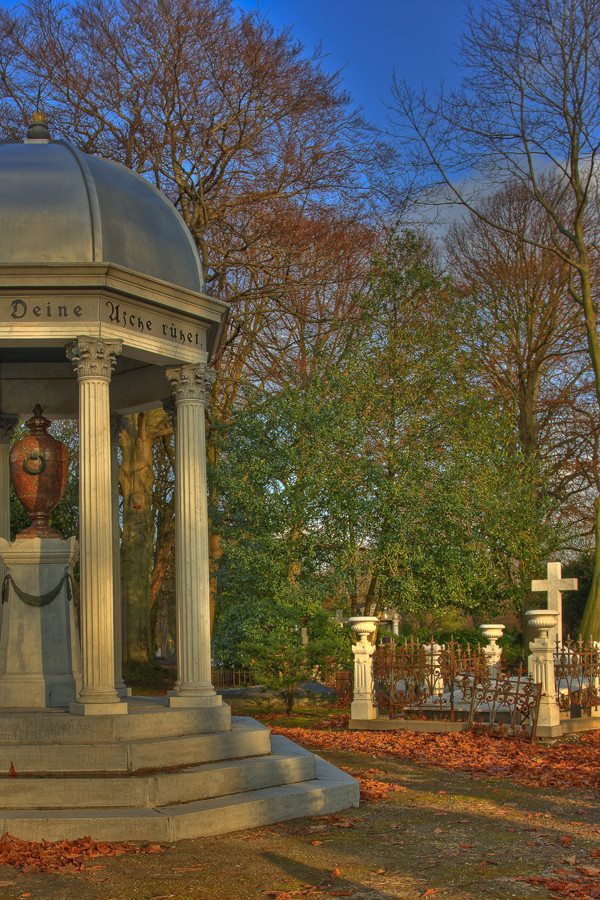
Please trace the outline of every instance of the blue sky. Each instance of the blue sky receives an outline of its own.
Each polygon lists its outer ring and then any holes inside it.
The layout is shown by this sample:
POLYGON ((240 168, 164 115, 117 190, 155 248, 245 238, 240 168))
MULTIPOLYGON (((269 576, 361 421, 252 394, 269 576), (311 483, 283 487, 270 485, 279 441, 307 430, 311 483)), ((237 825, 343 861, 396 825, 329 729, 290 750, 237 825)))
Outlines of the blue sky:
POLYGON ((464 0, 237 0, 239 6, 245 9, 260 8, 277 28, 289 27, 307 50, 312 50, 320 42, 328 57, 326 65, 330 70, 343 70, 345 86, 371 121, 384 125, 386 114, 383 102, 387 99, 393 68, 397 74, 413 83, 435 88, 442 77, 449 84, 457 78, 453 64, 465 17, 464 0))

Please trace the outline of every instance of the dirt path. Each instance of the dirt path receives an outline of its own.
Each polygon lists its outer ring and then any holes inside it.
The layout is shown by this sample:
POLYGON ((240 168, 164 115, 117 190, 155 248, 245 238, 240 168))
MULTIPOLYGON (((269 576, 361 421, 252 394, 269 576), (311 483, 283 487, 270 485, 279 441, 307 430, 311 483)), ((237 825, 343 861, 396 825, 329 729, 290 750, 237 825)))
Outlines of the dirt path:
POLYGON ((369 777, 400 786, 380 802, 363 804, 360 809, 321 819, 304 819, 222 837, 193 840, 165 846, 163 853, 93 859, 80 874, 24 872, 0 865, 0 900, 74 900, 259 900, 284 900, 288 898, 346 896, 359 900, 409 900, 435 896, 435 900, 503 900, 507 898, 600 897, 600 819, 597 793, 581 790, 536 789, 506 781, 454 772, 358 753, 323 753, 330 761, 351 769, 370 770, 369 777), (547 879, 562 891, 550 893, 545 883, 529 883, 521 878, 547 879))

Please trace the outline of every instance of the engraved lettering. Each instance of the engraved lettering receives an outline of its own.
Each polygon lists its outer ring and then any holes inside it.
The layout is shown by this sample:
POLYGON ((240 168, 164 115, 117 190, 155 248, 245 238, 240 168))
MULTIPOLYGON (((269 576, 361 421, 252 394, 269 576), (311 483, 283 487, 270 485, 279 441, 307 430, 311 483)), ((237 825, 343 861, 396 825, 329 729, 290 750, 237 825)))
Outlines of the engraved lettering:
POLYGON ((41 307, 37 305, 33 307, 32 311, 34 315, 34 316, 39 317, 41 316, 41 307))
POLYGON ((165 324, 162 325, 163 335, 166 336, 167 331, 167 327, 169 327, 165 324))
POLYGON ((14 319, 20 319, 24 317, 27 312, 27 305, 22 299, 16 299, 11 302, 11 317, 14 319))
POLYGON ((106 305, 109 310, 109 321, 119 324, 120 318, 120 308, 118 304, 116 305, 111 301, 106 301, 106 305))
POLYGON ((177 339, 177 328, 172 324, 171 323, 170 330, 170 336, 175 339, 177 339))
POLYGON ((59 318, 62 317, 67 317, 67 309, 66 305, 59 305, 58 308, 58 314, 59 318))
POLYGON ((187 335, 187 339, 188 343, 192 343, 192 334, 190 331, 187 335))
POLYGON ((152 330, 152 324, 150 320, 147 320, 145 324, 146 324, 146 328, 148 332, 151 332, 152 330))
POLYGON ((73 310, 73 314, 77 317, 81 317, 82 312, 82 308, 80 305, 76 305, 73 310))
POLYGON ((48 302, 47 307, 47 317, 50 318, 52 314, 51 313, 51 307, 50 302, 48 302))

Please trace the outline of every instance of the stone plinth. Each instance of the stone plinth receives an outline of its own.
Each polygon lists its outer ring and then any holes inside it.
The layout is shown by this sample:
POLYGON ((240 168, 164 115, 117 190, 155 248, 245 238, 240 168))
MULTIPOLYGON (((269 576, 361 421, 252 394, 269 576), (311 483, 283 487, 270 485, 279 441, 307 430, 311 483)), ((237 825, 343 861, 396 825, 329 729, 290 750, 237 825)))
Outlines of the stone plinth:
POLYGON ((353 701, 351 705, 351 720, 372 720, 377 718, 377 707, 374 700, 373 665, 372 659, 375 649, 375 644, 371 643, 371 636, 375 631, 379 622, 378 617, 353 617, 348 620, 352 629, 358 637, 358 642, 351 648, 354 655, 354 690, 353 701))
POLYGON ((541 684, 541 696, 538 720, 537 732, 540 737, 552 737, 561 733, 559 708, 556 697, 554 670, 554 658, 555 638, 558 615, 557 611, 547 610, 530 610, 525 613, 528 624, 534 634, 534 640, 529 643, 530 653, 528 660, 528 672, 535 682, 541 684))
POLYGON ((493 675, 497 674, 502 655, 502 649, 497 642, 503 635, 505 624, 481 624, 479 627, 483 638, 487 640, 488 644, 484 648, 484 652, 489 670, 493 670, 493 675))
POLYGON ((72 568, 77 558, 78 550, 75 538, 64 540, 53 538, 29 538, 11 543, 5 539, 0 539, 0 556, 5 567, 3 627, 0 642, 0 707, 40 708, 49 707, 65 707, 76 698, 81 685, 81 665, 77 614, 72 595, 72 568))

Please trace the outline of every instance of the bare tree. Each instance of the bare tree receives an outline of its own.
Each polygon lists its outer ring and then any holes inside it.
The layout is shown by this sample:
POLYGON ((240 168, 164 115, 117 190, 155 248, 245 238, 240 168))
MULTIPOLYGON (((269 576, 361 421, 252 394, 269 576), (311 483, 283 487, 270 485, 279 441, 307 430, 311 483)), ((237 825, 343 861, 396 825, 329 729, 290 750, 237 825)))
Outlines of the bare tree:
MULTIPOLYGON (((494 220, 482 202, 485 195, 508 180, 517 181, 546 214, 548 225, 542 234, 526 236, 528 241, 543 250, 550 250, 567 266, 569 295, 580 311, 593 373, 596 396, 600 401, 600 345, 597 329, 597 300, 594 277, 598 259, 598 221, 597 158, 600 147, 600 2, 596 0, 494 0, 476 9, 470 6, 459 58, 463 79, 459 90, 447 92, 442 88, 435 99, 397 79, 393 82, 391 111, 396 137, 406 152, 406 160, 421 171, 423 187, 442 189, 445 197, 461 204, 488 224, 520 237, 518 228, 494 220)), ((594 579, 582 626, 583 633, 600 633, 600 499, 596 500, 596 559, 594 579)))
MULTIPOLYGON (((20 139, 32 109, 44 109, 55 137, 64 137, 86 152, 117 160, 145 176, 173 201, 191 230, 203 262, 208 291, 232 304, 224 342, 214 362, 219 377, 209 417, 209 457, 216 462, 211 426, 227 420, 236 404, 242 402, 244 383, 264 384, 283 375, 282 354, 291 354, 299 332, 323 333, 331 328, 365 269, 374 234, 370 229, 365 172, 372 140, 341 86, 340 76, 326 72, 318 54, 308 56, 288 32, 277 32, 261 14, 240 12, 229 0, 101 0, 89 3, 34 0, 24 9, 0 12, 0 113, 5 136, 20 139), (321 302, 306 302, 310 292, 321 302)), ((126 516, 123 538, 124 598, 130 597, 133 610, 125 615, 127 655, 137 659, 147 654, 148 599, 157 596, 167 565, 169 528, 158 529, 166 545, 154 554, 154 579, 150 582, 154 527, 149 512, 152 500, 152 446, 170 427, 162 412, 133 418, 121 441, 123 468, 121 475, 126 516)), ((218 534, 211 537, 213 589, 220 559, 218 534)))

